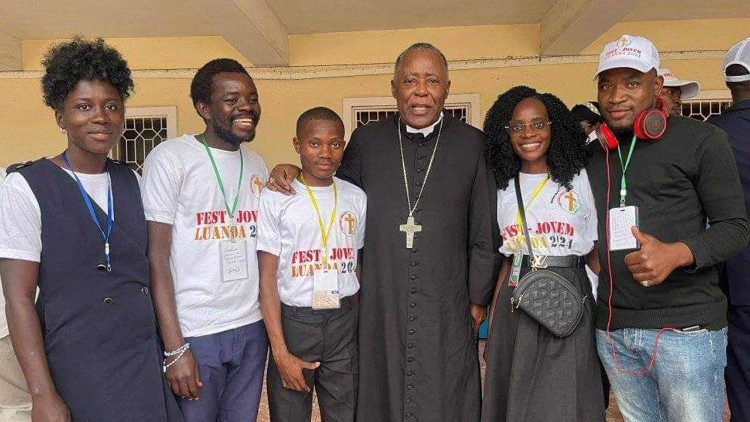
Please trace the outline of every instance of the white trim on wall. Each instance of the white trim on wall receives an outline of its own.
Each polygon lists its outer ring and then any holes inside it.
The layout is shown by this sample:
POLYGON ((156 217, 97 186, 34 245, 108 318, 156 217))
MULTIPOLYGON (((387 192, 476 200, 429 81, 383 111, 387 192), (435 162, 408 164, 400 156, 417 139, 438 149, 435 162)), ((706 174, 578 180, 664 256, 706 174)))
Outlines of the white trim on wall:
MULTIPOLYGON (((393 62, 387 63, 342 65, 300 66, 278 67, 249 67, 248 71, 255 80, 296 80, 393 74, 393 62)), ((450 70, 465 70, 532 66, 583 63, 598 63, 599 55, 583 55, 553 56, 531 56, 448 61, 450 70)), ((154 79, 192 79, 197 69, 152 69, 150 70, 133 70, 131 75, 135 78, 154 79)), ((703 51, 686 51, 662 52, 659 57, 663 60, 723 59, 727 51, 723 50, 707 50, 703 51)), ((0 73, 0 79, 40 79, 43 75, 43 71, 6 71, 0 73)))

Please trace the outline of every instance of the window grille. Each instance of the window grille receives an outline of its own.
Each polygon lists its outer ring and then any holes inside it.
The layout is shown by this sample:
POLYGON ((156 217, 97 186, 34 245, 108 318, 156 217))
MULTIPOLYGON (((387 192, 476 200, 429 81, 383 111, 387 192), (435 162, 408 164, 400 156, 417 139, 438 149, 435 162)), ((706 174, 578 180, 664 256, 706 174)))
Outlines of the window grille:
POLYGON ((717 91, 703 91, 695 98, 683 102, 681 110, 683 116, 690 117, 701 121, 705 121, 711 116, 721 114, 725 110, 731 106, 731 98, 728 91, 719 90, 717 91))
POLYGON ((160 142, 176 136, 176 107, 149 107, 147 108, 140 108, 126 109, 125 130, 120 140, 112 152, 112 158, 121 161, 140 174, 145 158, 160 142))
MULTIPOLYGON (((369 98, 350 98, 344 99, 344 110, 343 114, 347 135, 350 135, 352 130, 368 123, 386 118, 393 115, 397 112, 395 101, 392 97, 373 97, 369 98)), ((444 106, 445 110, 450 113, 453 117, 473 126, 479 127, 479 94, 460 94, 458 95, 449 95, 444 106)))

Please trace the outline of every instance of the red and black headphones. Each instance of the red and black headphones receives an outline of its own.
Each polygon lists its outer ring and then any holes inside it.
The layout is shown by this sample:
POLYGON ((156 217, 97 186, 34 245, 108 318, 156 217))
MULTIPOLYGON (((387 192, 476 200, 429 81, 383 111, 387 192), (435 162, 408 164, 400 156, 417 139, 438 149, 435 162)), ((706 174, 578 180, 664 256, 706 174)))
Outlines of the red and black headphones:
MULTIPOLYGON (((657 98, 657 107, 644 110, 638 114, 633 124, 633 130, 634 134, 638 139, 645 140, 657 140, 664 134, 667 128, 668 115, 666 111, 666 104, 661 98, 657 98)), ((617 138, 606 123, 600 123, 589 135, 588 142, 598 141, 605 148, 612 150, 618 148, 618 142, 617 138)))

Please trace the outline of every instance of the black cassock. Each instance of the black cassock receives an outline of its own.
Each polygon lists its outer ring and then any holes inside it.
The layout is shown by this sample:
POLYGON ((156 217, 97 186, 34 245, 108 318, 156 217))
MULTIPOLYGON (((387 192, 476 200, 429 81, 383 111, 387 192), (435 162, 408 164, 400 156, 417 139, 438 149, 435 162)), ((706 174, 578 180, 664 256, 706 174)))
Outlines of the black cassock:
MULTIPOLYGON (((354 131, 337 176, 355 183, 367 193, 368 205, 364 254, 362 262, 361 301, 359 330, 360 362, 357 421, 478 421, 480 414, 480 377, 476 337, 471 328, 470 303, 486 304, 491 296, 496 274, 496 246, 493 242, 496 200, 494 180, 488 176, 483 153, 483 135, 480 131, 444 113, 442 134, 423 195, 414 213, 415 220, 423 229, 415 235, 413 249, 406 249, 406 236, 398 227, 406 222, 408 211, 399 147, 397 116, 363 126, 354 131)), ((401 123, 406 170, 413 205, 422 186, 438 132, 438 127, 428 136, 408 134, 401 123)))

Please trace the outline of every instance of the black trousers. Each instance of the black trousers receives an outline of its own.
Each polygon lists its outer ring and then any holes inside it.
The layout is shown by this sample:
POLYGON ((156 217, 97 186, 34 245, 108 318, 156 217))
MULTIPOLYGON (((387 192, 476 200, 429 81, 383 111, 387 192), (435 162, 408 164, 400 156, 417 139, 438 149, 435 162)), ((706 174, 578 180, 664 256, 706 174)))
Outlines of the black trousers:
POLYGON ((731 421, 743 422, 750 421, 750 306, 738 306, 730 305, 728 311, 728 332, 727 365, 725 373, 728 401, 731 414, 731 421))
MULTIPOLYGON (((307 383, 317 393, 322 420, 328 422, 350 422, 354 420, 358 386, 358 305, 350 296, 341 300, 341 308, 332 310, 315 310, 311 308, 287 306, 282 303, 281 320, 287 347, 290 353, 306 362, 320 362, 320 366, 314 371, 302 370, 307 383)), ((312 407, 312 392, 300 392, 284 388, 275 361, 271 358, 268 365, 267 382, 270 415, 273 422, 310 422, 312 407)))

